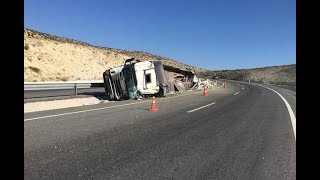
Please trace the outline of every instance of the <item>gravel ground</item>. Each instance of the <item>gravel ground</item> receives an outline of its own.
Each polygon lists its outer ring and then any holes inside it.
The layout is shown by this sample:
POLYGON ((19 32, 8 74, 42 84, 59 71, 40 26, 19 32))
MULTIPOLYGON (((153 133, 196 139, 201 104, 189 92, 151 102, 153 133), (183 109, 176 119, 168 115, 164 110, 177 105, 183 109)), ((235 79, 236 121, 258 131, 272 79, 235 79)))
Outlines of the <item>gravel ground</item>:
POLYGON ((67 99, 59 100, 47 101, 35 102, 25 103, 24 106, 24 112, 26 113, 31 112, 48 110, 64 108, 81 106, 85 105, 89 105, 103 103, 110 102, 106 100, 99 100, 98 98, 94 97, 86 97, 84 98, 79 98, 67 99))

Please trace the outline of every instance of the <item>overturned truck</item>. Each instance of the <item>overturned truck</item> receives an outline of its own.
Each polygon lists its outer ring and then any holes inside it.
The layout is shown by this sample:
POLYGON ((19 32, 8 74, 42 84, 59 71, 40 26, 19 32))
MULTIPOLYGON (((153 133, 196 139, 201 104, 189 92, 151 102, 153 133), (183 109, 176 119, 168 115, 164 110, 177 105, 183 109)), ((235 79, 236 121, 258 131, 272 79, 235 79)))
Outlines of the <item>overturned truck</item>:
POLYGON ((186 71, 183 73, 177 69, 168 67, 163 65, 161 61, 144 61, 142 62, 133 58, 131 58, 126 60, 123 66, 118 67, 107 70, 103 73, 104 85, 106 94, 109 100, 114 100, 137 99, 152 95, 160 97, 164 97, 169 93, 174 91, 178 91, 182 89, 187 89, 191 87, 194 83, 194 73, 188 73, 192 71, 186 71), (183 77, 184 81, 188 81, 186 85, 182 85, 181 79, 177 79, 171 74, 176 74, 181 75, 175 77, 183 77))

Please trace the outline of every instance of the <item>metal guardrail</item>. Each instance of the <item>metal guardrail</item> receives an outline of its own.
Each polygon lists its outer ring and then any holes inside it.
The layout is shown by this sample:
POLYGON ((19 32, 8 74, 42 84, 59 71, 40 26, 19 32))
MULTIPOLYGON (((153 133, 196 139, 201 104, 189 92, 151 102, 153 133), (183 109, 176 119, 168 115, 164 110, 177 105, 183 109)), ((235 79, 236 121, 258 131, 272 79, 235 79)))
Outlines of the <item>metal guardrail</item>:
POLYGON ((24 84, 24 91, 34 91, 53 90, 63 90, 74 89, 74 96, 77 96, 78 92, 78 89, 88 89, 94 87, 103 87, 103 83, 47 83, 45 84, 41 83, 36 83, 32 84, 28 83, 29 84, 24 84))

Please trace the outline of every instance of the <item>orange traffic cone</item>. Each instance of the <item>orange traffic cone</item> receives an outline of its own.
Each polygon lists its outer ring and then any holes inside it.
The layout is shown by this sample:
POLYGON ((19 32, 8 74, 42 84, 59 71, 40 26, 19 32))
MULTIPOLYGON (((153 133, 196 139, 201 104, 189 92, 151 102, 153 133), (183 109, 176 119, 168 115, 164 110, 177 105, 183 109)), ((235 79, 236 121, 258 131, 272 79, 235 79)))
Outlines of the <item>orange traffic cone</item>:
POLYGON ((204 86, 203 96, 208 96, 206 88, 206 86, 204 86))
POLYGON ((157 110, 155 102, 155 98, 153 95, 151 107, 149 110, 150 111, 158 111, 158 108, 157 110))

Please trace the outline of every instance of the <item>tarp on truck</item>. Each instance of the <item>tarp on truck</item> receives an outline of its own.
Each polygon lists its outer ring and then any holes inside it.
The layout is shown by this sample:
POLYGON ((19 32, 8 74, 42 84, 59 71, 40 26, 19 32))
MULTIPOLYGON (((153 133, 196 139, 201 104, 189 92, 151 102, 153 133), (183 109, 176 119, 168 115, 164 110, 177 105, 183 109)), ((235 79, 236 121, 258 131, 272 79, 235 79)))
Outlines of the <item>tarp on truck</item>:
POLYGON ((155 73, 156 73, 156 80, 157 84, 159 87, 159 95, 161 96, 165 96, 169 90, 168 84, 165 72, 163 65, 161 61, 153 61, 155 73))

